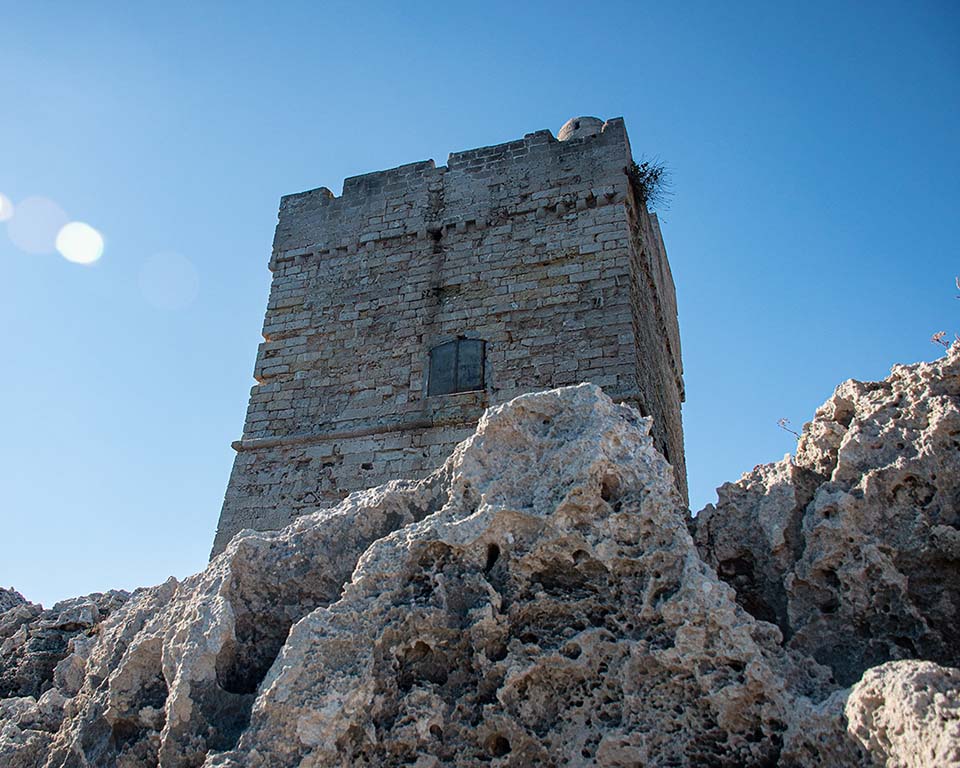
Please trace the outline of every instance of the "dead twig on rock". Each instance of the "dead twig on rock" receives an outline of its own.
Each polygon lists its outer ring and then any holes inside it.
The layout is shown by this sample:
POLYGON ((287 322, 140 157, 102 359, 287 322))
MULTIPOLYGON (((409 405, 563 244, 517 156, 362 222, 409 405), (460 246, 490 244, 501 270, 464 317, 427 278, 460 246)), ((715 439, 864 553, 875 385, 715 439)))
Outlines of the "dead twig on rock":
POLYGON ((782 429, 794 435, 799 439, 801 436, 801 434, 792 429, 789 425, 790 424, 790 420, 786 418, 782 418, 777 421, 778 426, 782 429))

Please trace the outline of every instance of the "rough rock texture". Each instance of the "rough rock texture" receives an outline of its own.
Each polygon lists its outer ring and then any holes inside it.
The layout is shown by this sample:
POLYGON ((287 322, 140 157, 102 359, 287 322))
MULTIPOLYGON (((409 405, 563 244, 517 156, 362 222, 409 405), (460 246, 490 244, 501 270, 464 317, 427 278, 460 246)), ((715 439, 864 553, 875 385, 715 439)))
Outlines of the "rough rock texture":
POLYGON ((899 661, 887 663, 867 671, 860 682, 853 688, 846 702, 845 713, 849 723, 849 731, 866 747, 877 762, 890 768, 923 768, 927 766, 960 766, 960 670, 944 668, 930 662, 916 661, 899 661))
POLYGON ((453 457, 442 510, 381 540, 365 552, 339 602, 310 614, 294 627, 253 708, 251 724, 234 751, 207 759, 210 766, 383 765, 481 765, 499 757, 499 764, 522 766, 567 764, 640 765, 757 765, 777 759, 794 695, 824 695, 825 670, 781 652, 776 628, 755 621, 735 604, 732 593, 696 555, 667 463, 652 447, 647 421, 588 386, 517 398, 506 408, 492 409, 453 457))
POLYGON ((16 606, 27 602, 25 598, 18 592, 12 589, 8 589, 0 588, 0 614, 16 606))
POLYGON ((889 378, 880 382, 845 381, 804 428, 795 458, 759 467, 719 489, 719 503, 701 510, 694 523, 696 543, 703 559, 737 590, 738 601, 757 618, 777 623, 791 647, 832 668, 838 682, 846 686, 858 680, 866 669, 892 659, 923 658, 954 667, 960 663, 960 350, 959 343, 937 362, 894 367, 889 378))
POLYGON ((336 508, 298 521, 280 533, 240 536, 205 571, 178 584, 173 580, 132 597, 123 614, 102 626, 100 641, 88 652, 84 678, 46 765, 71 766, 84 759, 90 764, 189 766, 202 764, 207 751, 232 748, 247 725, 256 692, 295 622, 316 608, 336 600, 362 552, 377 538, 427 515, 438 505, 437 479, 415 484, 395 482, 377 490, 355 494, 336 508))
POLYGON ((242 534, 200 575, 139 592, 101 626, 97 642, 80 650, 62 689, 64 721, 49 746, 27 743, 43 730, 29 726, 36 710, 8 716, 8 744, 19 743, 24 765, 215 766, 358 765, 587 765, 768 764, 778 758, 796 699, 818 701, 829 694, 828 671, 781 648, 779 630, 752 618, 696 553, 668 465, 652 446, 647 420, 588 385, 522 397, 487 413, 474 436, 459 447, 443 469, 422 483, 396 483, 353 495, 336 508, 302 518, 281 532, 242 534))
POLYGON ((46 749, 62 722, 64 703, 76 692, 83 675, 82 659, 86 649, 91 646, 102 622, 124 604, 129 595, 121 590, 95 594, 63 601, 44 611, 42 606, 30 603, 14 590, 3 590, 0 594, 0 766, 12 768, 40 765, 46 749))
MULTIPOLYGON (((349 766, 879 766, 920 765, 932 754, 946 766, 957 760, 958 671, 927 664, 894 663, 869 672, 850 693, 774 624, 759 620, 737 602, 755 600, 771 606, 772 616, 795 621, 790 581, 779 605, 772 602, 775 591, 757 579, 726 584, 698 553, 669 466, 653 446, 649 421, 589 384, 521 397, 488 411, 439 472, 420 482, 399 481, 352 495, 335 508, 302 517, 280 532, 242 532, 201 574, 138 591, 90 630, 72 636, 46 684, 0 698, 0 766, 28 767, 135 766, 238 768, 349 766)), ((767 533, 780 525, 782 546, 759 551, 765 573, 775 573, 799 541, 810 540, 804 523, 776 517, 785 504, 753 489, 740 497, 766 510, 767 533)), ((785 468, 782 474, 795 501, 799 482, 785 468)), ((712 541, 731 541, 715 516, 712 541)), ((0 615, 0 623, 28 609, 19 604, 0 615)))
POLYGON ((54 669, 70 652, 70 644, 74 638, 89 635, 103 619, 118 608, 129 596, 127 592, 113 591, 103 594, 98 593, 63 601, 46 610, 40 605, 27 602, 19 593, 5 590, 0 599, 8 607, 0 613, 0 698, 23 696, 37 697, 53 685, 54 669))

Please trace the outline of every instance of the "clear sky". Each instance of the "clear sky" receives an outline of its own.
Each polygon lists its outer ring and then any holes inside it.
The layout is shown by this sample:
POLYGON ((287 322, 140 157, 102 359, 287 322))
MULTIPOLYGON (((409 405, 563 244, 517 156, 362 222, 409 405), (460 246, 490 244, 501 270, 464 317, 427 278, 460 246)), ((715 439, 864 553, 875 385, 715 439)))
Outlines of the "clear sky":
POLYGON ((270 278, 267 265, 280 195, 325 185, 337 192, 347 176, 510 140, 579 115, 624 116, 636 155, 657 156, 672 169, 674 199, 660 217, 678 291, 687 394, 684 416, 692 509, 715 499, 714 487, 793 449, 795 440, 775 423, 785 416, 798 428, 843 378, 883 378, 892 364, 936 357, 931 333, 960 331, 960 304, 954 299, 960 198, 960 9, 956 2, 787 3, 489 2, 479 3, 9 3, 0 10, 0 192, 18 208, 0 228, 3 435, 0 441, 0 581, 43 603, 111 587, 130 588, 192 573, 206 562, 246 405, 270 278), (102 259, 87 267, 41 253, 33 227, 63 218, 88 222, 106 238, 102 259))

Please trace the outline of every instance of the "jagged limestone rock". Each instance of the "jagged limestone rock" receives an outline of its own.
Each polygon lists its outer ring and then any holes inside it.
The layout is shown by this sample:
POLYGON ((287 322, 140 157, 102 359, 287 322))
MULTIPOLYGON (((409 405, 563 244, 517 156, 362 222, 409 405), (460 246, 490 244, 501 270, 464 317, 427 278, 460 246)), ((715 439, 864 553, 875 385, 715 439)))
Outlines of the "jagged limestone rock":
POLYGON ((776 759, 798 699, 818 701, 830 693, 825 669, 781 648, 778 629, 752 618, 696 553, 668 465, 653 448, 647 420, 588 385, 522 397, 486 413, 478 429, 437 474, 420 483, 397 482, 352 496, 336 508, 299 519, 281 532, 241 534, 200 575, 139 592, 100 626, 99 637, 57 668, 65 698, 63 723, 45 751, 45 765, 189 766, 397 765, 420 761, 420 765, 640 764, 762 764, 776 759))
MULTIPOLYGON (((201 574, 136 592, 90 632, 73 636, 40 695, 0 698, 0 764, 20 767, 141 766, 230 768, 279 766, 734 766, 870 766, 906 753, 902 745, 884 746, 880 732, 899 705, 894 694, 851 696, 831 681, 830 670, 785 644, 777 626, 754 618, 697 551, 667 463, 653 448, 648 421, 589 384, 521 397, 489 411, 439 472, 419 483, 399 481, 352 495, 337 507, 303 517, 277 533, 243 532, 201 574)), ((781 543, 764 566, 775 572, 803 527, 767 514, 763 540, 781 543)), ((955 711, 948 685, 932 711, 910 698, 919 734, 936 732, 936 717, 955 711)), ((950 730, 933 735, 947 756, 957 740, 950 730)), ((83 600, 67 605, 71 616, 88 617, 83 600)), ((24 606, 0 614, 0 625, 24 606)), ((786 466, 777 471, 797 486, 786 466)))
POLYGON ((0 764, 6 768, 34 768, 43 764, 49 746, 62 721, 65 698, 52 688, 44 694, 39 702, 33 696, 0 698, 0 764))
POLYGON ((203 573, 135 595, 123 615, 107 623, 85 663, 85 680, 72 705, 76 714, 65 724, 51 750, 48 766, 69 766, 79 759, 128 766, 144 765, 189 766, 201 764, 207 751, 231 748, 247 725, 257 688, 286 639, 291 625, 318 606, 335 601, 363 551, 376 539, 431 512, 437 495, 435 479, 416 484, 399 482, 354 495, 337 507, 297 521, 282 532, 240 535, 203 573))
POLYGON ((128 593, 121 591, 95 594, 63 601, 46 610, 41 605, 30 603, 14 590, 3 590, 0 594, 0 662, 0 766, 15 768, 41 765, 54 735, 60 727, 68 698, 74 694, 82 672, 70 675, 69 670, 92 643, 100 624, 127 601, 128 593))
POLYGON ((804 428, 795 458, 759 467, 719 489, 719 503, 701 510, 694 523, 697 545, 704 560, 737 590, 738 601, 755 616, 778 624, 789 646, 831 667, 841 685, 853 684, 868 668, 893 659, 924 658, 949 666, 960 665, 957 629, 960 618, 960 344, 955 344, 944 357, 932 363, 894 367, 889 378, 880 382, 844 382, 804 428))
POLYGON ((960 766, 960 670, 922 661, 895 661, 868 670, 846 699, 845 710, 849 732, 862 743, 876 763, 891 768, 915 768, 960 766))
POLYGON ((16 606, 27 602, 25 598, 20 593, 13 589, 0 588, 0 614, 16 606))
POLYGON ((522 397, 486 413, 475 436, 459 447, 448 464, 451 476, 442 510, 377 542, 363 555, 339 602, 315 611, 294 626, 253 707, 251 723, 233 751, 207 758, 208 766, 405 765, 585 765, 761 764, 776 759, 795 695, 825 696, 824 669, 780 651, 778 630, 754 620, 736 605, 732 592, 698 559, 667 462, 652 448, 648 422, 628 407, 615 405, 595 387, 584 386, 522 397))
POLYGON ((46 610, 42 606, 28 602, 14 592, 19 601, 14 600, 8 609, 0 613, 0 698, 31 696, 35 698, 52 686, 55 667, 71 653, 70 644, 73 639, 92 633, 97 625, 124 603, 129 594, 122 591, 109 591, 63 601, 46 610))

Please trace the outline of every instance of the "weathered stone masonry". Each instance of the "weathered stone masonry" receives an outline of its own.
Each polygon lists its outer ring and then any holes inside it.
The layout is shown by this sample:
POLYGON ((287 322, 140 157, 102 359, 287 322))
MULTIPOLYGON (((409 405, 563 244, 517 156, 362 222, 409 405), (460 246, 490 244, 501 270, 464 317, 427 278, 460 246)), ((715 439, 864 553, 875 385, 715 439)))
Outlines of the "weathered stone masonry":
POLYGON ((419 478, 439 466, 456 443, 470 435, 483 409, 529 391, 589 381, 653 416, 655 441, 674 466, 678 488, 685 496, 686 482, 681 417, 683 386, 675 291, 657 220, 635 196, 625 171, 632 158, 623 119, 575 118, 555 136, 542 130, 514 142, 451 154, 446 168, 427 161, 346 179, 340 198, 322 188, 282 198, 270 267, 273 279, 246 419, 214 543, 214 554, 241 528, 274 529, 305 513, 331 504, 352 492, 398 478, 419 478), (460 336, 485 340, 484 389, 479 391, 427 396, 430 349, 460 336))

